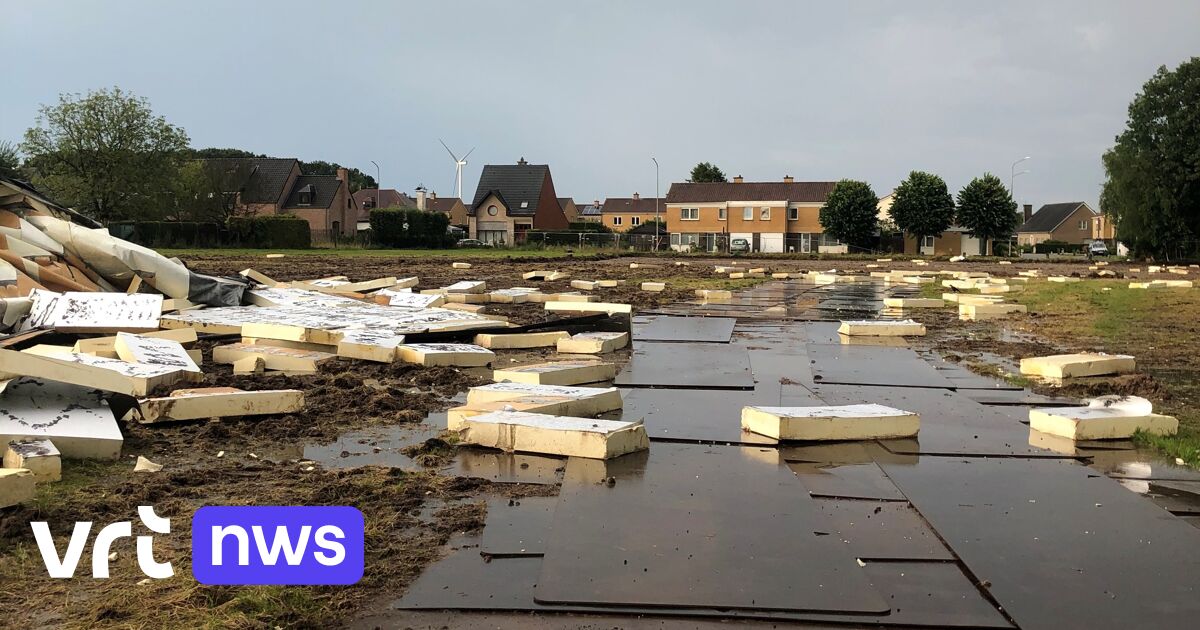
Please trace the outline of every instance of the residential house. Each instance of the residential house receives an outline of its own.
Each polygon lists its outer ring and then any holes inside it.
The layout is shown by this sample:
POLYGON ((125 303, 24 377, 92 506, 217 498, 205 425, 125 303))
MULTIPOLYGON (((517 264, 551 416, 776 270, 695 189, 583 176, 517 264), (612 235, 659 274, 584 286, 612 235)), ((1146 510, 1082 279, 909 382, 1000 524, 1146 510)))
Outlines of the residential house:
POLYGON ((528 164, 522 157, 515 165, 485 165, 473 201, 468 211, 468 228, 470 237, 491 244, 509 244, 523 242, 525 233, 530 230, 564 230, 568 228, 568 222, 556 196, 549 166, 528 164))
POLYGON ((573 198, 567 197, 561 197, 557 199, 569 223, 571 223, 579 221, 579 209, 573 198))
POLYGON ((417 187, 416 193, 415 207, 422 210, 427 210, 444 214, 449 218, 450 225, 466 229, 469 222, 466 206, 459 197, 438 197, 435 191, 426 192, 423 187, 417 187))
POLYGON ((577 222, 585 222, 598 223, 602 222, 602 213, 603 205, 599 200, 595 200, 591 203, 580 206, 577 206, 578 213, 577 222))
POLYGON ((349 190, 349 178, 346 169, 338 169, 336 175, 306 175, 302 173, 300 162, 293 158, 216 158, 203 161, 206 167, 224 174, 224 182, 234 210, 249 215, 268 215, 291 214, 306 219, 315 235, 351 235, 356 232, 359 215, 359 207, 349 190))
POLYGON ((819 219, 819 212, 836 182, 796 182, 789 175, 779 182, 746 182, 740 175, 729 182, 699 183, 673 183, 667 195, 664 214, 673 249, 692 249, 704 251, 720 251, 727 248, 729 240, 741 238, 750 242, 753 252, 797 252, 844 251, 845 246, 824 235, 819 219))
POLYGON ((1074 244, 1083 244, 1099 239, 1113 239, 1113 225, 1085 202, 1047 203, 1026 218, 1025 222, 1017 229, 1018 245, 1033 245, 1050 240, 1061 241, 1074 244))
POLYGON ((606 198, 602 211, 602 223, 615 232, 625 232, 644 223, 655 221, 655 216, 663 217, 666 209, 662 198, 641 198, 639 194, 635 192, 631 198, 606 198))
MULTIPOLYGON (((970 236, 965 228, 953 224, 949 229, 937 235, 922 237, 919 243, 917 238, 908 234, 903 234, 903 253, 910 255, 939 256, 982 255, 987 253, 987 242, 970 236)), ((890 216, 895 197, 895 190, 878 200, 877 207, 877 220, 884 229, 896 230, 896 225, 890 216)))
POLYGON ((966 228, 953 224, 949 229, 937 235, 923 237, 918 244, 918 238, 908 234, 904 234, 904 253, 910 255, 937 256, 955 256, 962 255, 966 256, 983 255, 987 253, 987 239, 981 239, 970 236, 966 228))
POLYGON ((354 198, 359 207, 358 224, 358 231, 369 229, 370 210, 376 208, 397 208, 416 207, 416 202, 406 194, 393 189, 368 189, 364 188, 353 193, 354 198))

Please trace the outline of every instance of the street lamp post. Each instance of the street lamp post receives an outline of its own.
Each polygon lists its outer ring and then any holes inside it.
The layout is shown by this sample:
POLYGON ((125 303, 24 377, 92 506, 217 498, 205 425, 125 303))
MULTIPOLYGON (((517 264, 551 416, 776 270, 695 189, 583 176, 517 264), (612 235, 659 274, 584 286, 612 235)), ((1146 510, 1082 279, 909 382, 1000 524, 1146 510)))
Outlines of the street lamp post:
POLYGON ((1025 174, 1031 172, 1027 169, 1018 173, 1015 170, 1016 166, 1022 162, 1031 159, 1031 156, 1026 156, 1014 162, 1013 162, 1010 168, 1010 198, 1012 198, 1013 202, 1018 205, 1018 210, 1020 210, 1019 204, 1017 204, 1015 193, 1015 177, 1021 174, 1025 174))
POLYGON ((380 167, 374 160, 370 160, 373 165, 375 166, 377 174, 376 181, 377 189, 376 200, 376 204, 378 207, 382 188, 381 183, 380 167))
POLYGON ((660 220, 660 209, 659 211, 660 198, 659 165, 656 158, 652 156, 652 161, 654 162, 656 171, 655 218, 655 230, 654 249, 656 253, 658 250, 660 236, 659 233, 661 227, 660 220))
POLYGON ((1022 162, 1031 159, 1031 156, 1026 156, 1012 163, 1010 170, 1010 193, 1015 203, 1015 192, 1014 188, 1015 182, 1015 176, 1027 173, 1030 171, 1026 170, 1019 173, 1015 172, 1016 166, 1022 162))

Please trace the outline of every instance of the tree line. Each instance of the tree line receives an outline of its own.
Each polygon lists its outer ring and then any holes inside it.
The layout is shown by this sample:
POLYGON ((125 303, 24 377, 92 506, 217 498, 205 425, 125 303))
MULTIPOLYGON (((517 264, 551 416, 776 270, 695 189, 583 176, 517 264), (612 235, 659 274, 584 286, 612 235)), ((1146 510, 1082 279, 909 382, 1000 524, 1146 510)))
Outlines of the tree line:
MULTIPOLYGON (((1116 228, 1116 237, 1136 255, 1164 259, 1200 256, 1200 57, 1192 57, 1171 71, 1162 65, 1130 103, 1125 129, 1115 137, 1115 145, 1101 156, 1106 175, 1100 194, 1100 208, 1116 228)), ((938 234, 957 223, 973 237, 998 241, 1010 238, 1022 221, 1009 191, 997 177, 989 173, 974 179, 952 198, 942 177, 915 170, 896 188, 890 214, 895 227, 916 238, 938 234)), ((827 233, 853 246, 870 247, 879 231, 876 194, 865 181, 843 180, 838 182, 821 211, 820 222, 827 233)), ((725 172, 710 162, 701 162, 692 169, 689 182, 726 182, 725 172)))
MULTIPOLYGON (((55 200, 101 221, 129 220, 146 221, 224 221, 238 213, 231 196, 246 182, 249 171, 210 161, 214 158, 265 158, 270 156, 234 148, 192 148, 186 130, 155 114, 147 100, 116 87, 79 94, 63 94, 57 104, 40 106, 34 125, 26 131, 21 145, 0 141, 0 176, 28 181, 55 200)), ((301 171, 310 175, 335 175, 340 164, 323 161, 301 162, 301 171)), ((373 178, 354 168, 348 168, 350 191, 378 186, 373 178)))

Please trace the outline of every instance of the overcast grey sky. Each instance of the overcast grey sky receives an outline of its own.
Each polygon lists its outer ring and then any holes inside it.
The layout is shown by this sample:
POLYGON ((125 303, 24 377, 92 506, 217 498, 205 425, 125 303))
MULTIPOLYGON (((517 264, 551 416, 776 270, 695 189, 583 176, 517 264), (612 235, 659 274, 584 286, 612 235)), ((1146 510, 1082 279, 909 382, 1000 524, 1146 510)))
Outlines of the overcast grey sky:
POLYGON ((116 85, 148 98, 156 112, 186 129, 195 147, 230 146, 277 156, 335 161, 373 172, 370 159, 381 163, 383 185, 409 191, 421 183, 443 195, 450 195, 454 163, 438 143, 439 136, 459 152, 477 146, 464 177, 464 196, 471 199, 481 165, 526 159, 550 164, 558 193, 578 200, 655 193, 653 155, 659 159, 663 192, 703 159, 750 180, 775 180, 786 174, 805 180, 863 179, 884 195, 913 168, 940 173, 954 191, 987 170, 1008 181, 1012 161, 1031 154, 1016 185, 1018 202, 1096 201, 1103 174, 1099 157, 1123 126, 1127 104, 1160 64, 1172 67, 1200 52, 1200 1, 1168 2, 565 2, 361 2, 163 1, 80 2, 5 0, 0 25, 7 60, 0 109, 0 139, 16 141, 33 121, 39 104, 55 102, 58 94, 116 85))

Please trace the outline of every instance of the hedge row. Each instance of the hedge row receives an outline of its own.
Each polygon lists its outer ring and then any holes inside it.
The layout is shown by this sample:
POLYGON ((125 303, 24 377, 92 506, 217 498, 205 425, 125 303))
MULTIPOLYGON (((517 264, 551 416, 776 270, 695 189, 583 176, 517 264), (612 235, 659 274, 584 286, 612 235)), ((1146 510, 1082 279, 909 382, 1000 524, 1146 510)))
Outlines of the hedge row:
POLYGON ((281 249, 305 249, 311 247, 311 236, 309 222, 293 215, 266 215, 249 217, 233 217, 228 220, 228 239, 231 245, 242 247, 281 249))
POLYGON ((373 245, 401 248, 441 248, 452 247, 456 239, 448 233, 449 217, 442 213, 409 208, 377 208, 370 211, 371 240, 373 245))
POLYGON ((110 234, 116 237, 149 247, 162 248, 205 247, 218 247, 222 245, 221 225, 210 222, 183 222, 149 221, 143 222, 122 221, 108 223, 107 227, 110 234))

